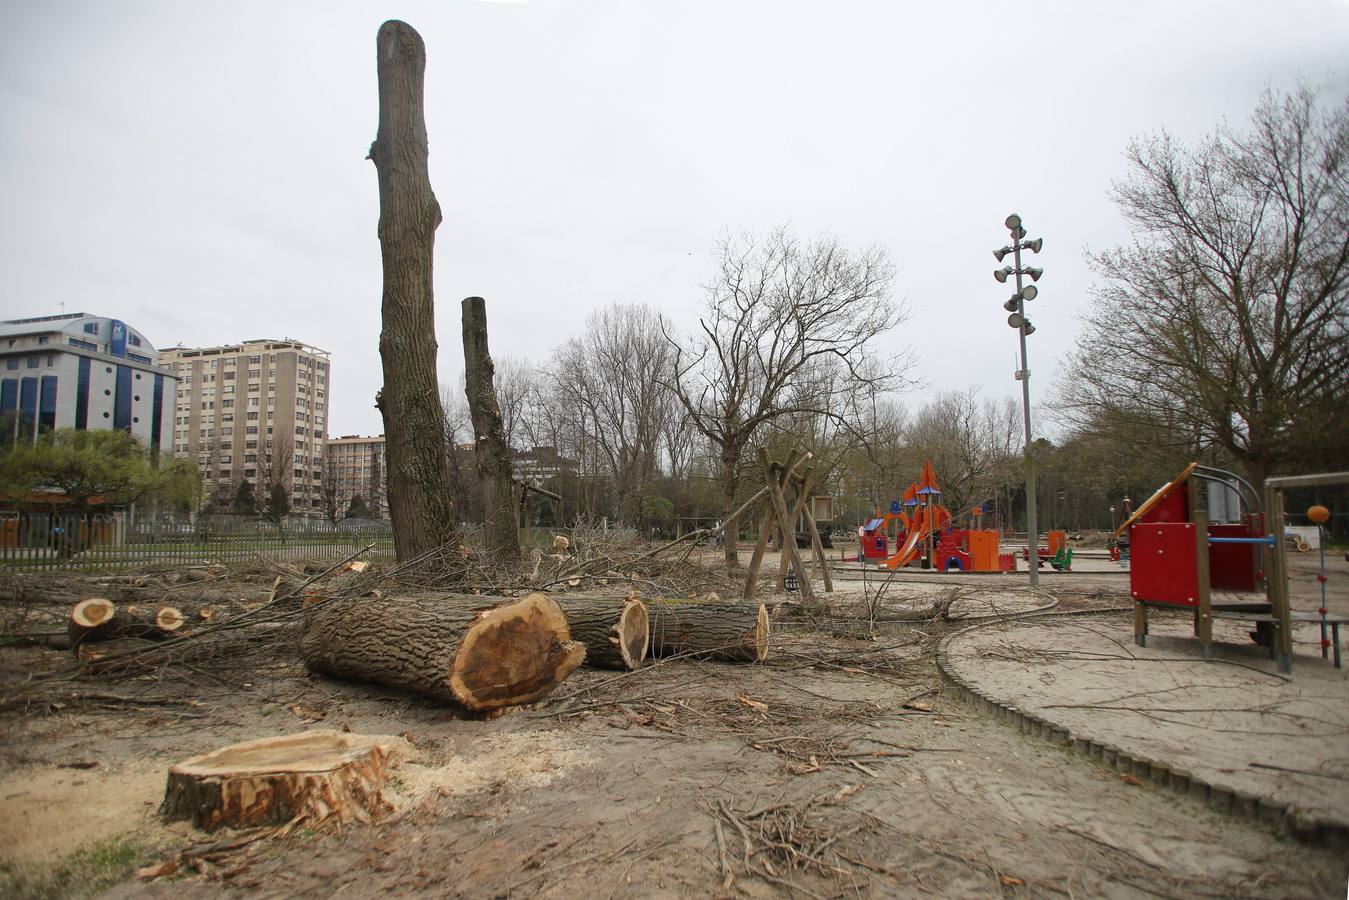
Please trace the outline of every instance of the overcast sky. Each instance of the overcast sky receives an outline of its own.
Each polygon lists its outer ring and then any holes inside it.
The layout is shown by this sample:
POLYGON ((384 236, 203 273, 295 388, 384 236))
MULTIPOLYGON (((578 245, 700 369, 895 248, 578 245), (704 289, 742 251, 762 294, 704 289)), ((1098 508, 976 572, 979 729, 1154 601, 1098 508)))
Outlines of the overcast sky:
POLYGON ((386 17, 408 20, 426 39, 431 178, 446 219, 437 233, 435 282, 442 379, 462 370, 459 301, 472 293, 487 297, 492 353, 541 361, 597 307, 646 301, 686 328, 695 322, 718 233, 791 222, 803 237, 827 230, 851 245, 883 244, 898 266, 897 292, 914 313, 889 341, 920 348, 916 372, 933 390, 979 385, 987 397, 1014 395, 1015 337, 1000 306, 1011 292, 991 279, 1007 213, 1016 211, 1045 243, 1031 348, 1032 390, 1041 397, 1074 339, 1092 280, 1083 253, 1122 242, 1128 234, 1107 196, 1130 138, 1165 128, 1187 140, 1247 118, 1265 84, 1284 91, 1301 81, 1349 94, 1349 1, 924 3, 757 0, 562 2, 68 2, 0 2, 0 312, 7 318, 79 311, 125 319, 161 347, 292 337, 333 353, 331 434, 378 433, 380 263, 376 171, 364 157, 376 130, 375 32, 386 17))

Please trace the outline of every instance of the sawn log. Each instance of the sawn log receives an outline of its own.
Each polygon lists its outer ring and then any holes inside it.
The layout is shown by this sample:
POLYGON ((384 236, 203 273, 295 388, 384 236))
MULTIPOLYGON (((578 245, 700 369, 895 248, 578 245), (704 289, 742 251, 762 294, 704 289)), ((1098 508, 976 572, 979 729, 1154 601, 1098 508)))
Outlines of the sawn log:
POLYGON ((491 608, 492 598, 455 596, 334 598, 314 605, 301 644, 302 657, 311 671, 380 684, 436 698, 478 712, 527 703, 543 697, 580 665, 587 651, 582 643, 572 640, 565 614, 555 601, 538 593, 491 608))
POLYGON ((587 649, 585 661, 588 666, 629 670, 638 668, 647 657, 650 640, 648 610, 644 603, 638 599, 609 598, 585 596, 558 595, 554 598, 564 610, 573 638, 584 643, 587 649))
POLYGON ((768 654, 771 625, 767 609, 762 603, 757 605, 694 601, 648 600, 648 608, 651 625, 651 654, 653 658, 687 654, 716 660, 762 662, 768 654))

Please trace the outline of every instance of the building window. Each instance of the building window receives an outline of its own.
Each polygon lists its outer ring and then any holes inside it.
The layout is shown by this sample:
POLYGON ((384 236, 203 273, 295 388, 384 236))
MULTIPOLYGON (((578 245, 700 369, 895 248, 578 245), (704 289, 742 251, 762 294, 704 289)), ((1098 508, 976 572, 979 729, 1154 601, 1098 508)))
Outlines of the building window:
POLYGON ((88 322, 83 325, 83 329, 85 333, 94 334, 99 334, 99 324, 96 322, 88 322))
POLYGON ((44 345, 48 344, 49 340, 49 336, 39 336, 37 342, 40 345, 44 345))
POLYGON ((8 370, 15 370, 19 369, 19 360, 16 358, 12 358, 7 361, 6 366, 8 370))
POLYGON ((27 368, 31 369, 38 368, 41 363, 41 357, 30 357, 27 361, 27 368))
POLYGON ((246 434, 254 435, 258 434, 258 426, 246 426, 246 434))
POLYGON ((261 363, 261 356, 255 356, 257 355, 248 357, 248 361, 250 365, 259 364, 261 363))

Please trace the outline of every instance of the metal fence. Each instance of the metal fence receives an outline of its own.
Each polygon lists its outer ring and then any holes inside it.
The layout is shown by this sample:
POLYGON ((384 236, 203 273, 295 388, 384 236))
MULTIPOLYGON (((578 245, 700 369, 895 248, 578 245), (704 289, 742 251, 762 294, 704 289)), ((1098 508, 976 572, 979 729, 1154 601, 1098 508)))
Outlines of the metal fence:
POLYGON ((393 555, 392 533, 387 524, 364 522, 358 527, 334 526, 325 521, 301 520, 281 524, 234 517, 199 517, 192 522, 131 521, 125 514, 100 515, 0 512, 0 565, 16 569, 75 569, 98 570, 135 568, 157 565, 226 563, 253 559, 342 558, 374 543, 373 555, 393 555))

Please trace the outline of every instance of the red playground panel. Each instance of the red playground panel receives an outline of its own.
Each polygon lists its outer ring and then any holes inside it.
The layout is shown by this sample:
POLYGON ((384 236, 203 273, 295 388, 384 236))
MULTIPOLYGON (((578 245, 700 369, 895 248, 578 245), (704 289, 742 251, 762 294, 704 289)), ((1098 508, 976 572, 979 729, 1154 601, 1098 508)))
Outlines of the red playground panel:
POLYGON ((1136 523, 1131 530, 1131 563, 1130 570, 1131 594, 1134 599, 1189 606, 1198 606, 1198 574, 1195 526, 1190 522, 1136 523))

